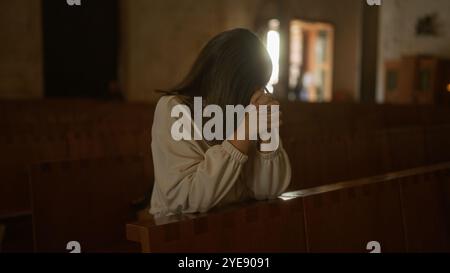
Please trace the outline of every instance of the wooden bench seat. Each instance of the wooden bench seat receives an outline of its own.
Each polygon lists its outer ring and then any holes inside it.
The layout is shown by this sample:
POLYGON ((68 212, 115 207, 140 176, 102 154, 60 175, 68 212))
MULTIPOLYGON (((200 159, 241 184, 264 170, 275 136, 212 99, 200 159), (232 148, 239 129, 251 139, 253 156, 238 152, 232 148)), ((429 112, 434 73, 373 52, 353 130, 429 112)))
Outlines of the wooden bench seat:
POLYGON ((142 252, 331 252, 368 252, 366 247, 369 242, 375 241, 380 243, 382 252, 397 252, 450 251, 450 224, 447 210, 449 203, 450 163, 429 166, 411 169, 368 178, 343 182, 284 194, 277 200, 247 203, 213 211, 205 214, 181 215, 142 220, 127 225, 127 240, 141 243, 142 252), (425 184, 413 184, 418 179, 432 180, 425 184), (440 187, 443 191, 436 192, 436 186, 440 187), (426 204, 425 200, 436 200, 426 204), (417 211, 417 206, 423 207, 417 211), (418 194, 421 188, 422 195, 418 194))

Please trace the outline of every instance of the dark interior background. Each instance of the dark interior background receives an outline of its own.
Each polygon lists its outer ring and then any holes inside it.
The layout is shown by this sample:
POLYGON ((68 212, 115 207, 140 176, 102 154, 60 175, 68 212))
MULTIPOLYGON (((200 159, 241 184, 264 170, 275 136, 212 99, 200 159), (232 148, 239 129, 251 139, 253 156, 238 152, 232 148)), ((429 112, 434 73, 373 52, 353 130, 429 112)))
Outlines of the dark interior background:
POLYGON ((68 7, 66 1, 43 1, 43 18, 44 64, 45 97, 65 97, 98 98, 107 97, 117 78, 118 34, 118 0, 96 0, 94 1, 82 1, 82 5, 68 7))

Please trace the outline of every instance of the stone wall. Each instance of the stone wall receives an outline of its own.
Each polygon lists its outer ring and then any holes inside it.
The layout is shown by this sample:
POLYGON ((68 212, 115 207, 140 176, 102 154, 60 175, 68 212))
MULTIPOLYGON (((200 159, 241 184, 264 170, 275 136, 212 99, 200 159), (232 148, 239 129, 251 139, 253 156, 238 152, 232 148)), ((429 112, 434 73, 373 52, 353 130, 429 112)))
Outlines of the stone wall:
POLYGON ((38 98, 43 96, 42 51, 41 0, 0 0, 0 98, 38 98))

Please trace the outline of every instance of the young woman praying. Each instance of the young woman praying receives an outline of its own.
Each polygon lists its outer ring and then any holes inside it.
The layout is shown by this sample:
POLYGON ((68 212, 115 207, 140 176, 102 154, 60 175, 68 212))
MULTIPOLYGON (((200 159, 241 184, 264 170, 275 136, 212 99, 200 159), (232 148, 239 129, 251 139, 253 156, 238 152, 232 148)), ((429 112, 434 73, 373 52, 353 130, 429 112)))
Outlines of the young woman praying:
MULTIPOLYGON (((178 119, 172 116, 172 109, 176 106, 182 104, 194 110, 194 98, 202 97, 203 106, 218 105, 225 111, 226 105, 253 105, 257 107, 277 105, 280 104, 264 91, 272 72, 272 64, 267 51, 257 36, 247 29, 234 29, 220 34, 210 40, 202 50, 190 71, 181 83, 171 90, 165 91, 165 95, 160 99, 156 107, 152 131, 152 152, 154 164, 155 181, 151 199, 150 213, 156 217, 184 213, 206 212, 212 208, 252 199, 263 200, 276 198, 288 188, 291 177, 291 169, 288 157, 280 142, 273 151, 261 151, 260 146, 269 140, 259 138, 252 140, 247 132, 244 139, 233 137, 210 141, 204 140, 175 140, 171 132, 172 125, 178 119)), ((268 123, 270 130, 278 130, 279 123, 268 123)), ((250 122, 247 113, 244 118, 236 123, 236 132, 240 122, 250 122)), ((224 124, 230 121, 224 120, 224 124)))

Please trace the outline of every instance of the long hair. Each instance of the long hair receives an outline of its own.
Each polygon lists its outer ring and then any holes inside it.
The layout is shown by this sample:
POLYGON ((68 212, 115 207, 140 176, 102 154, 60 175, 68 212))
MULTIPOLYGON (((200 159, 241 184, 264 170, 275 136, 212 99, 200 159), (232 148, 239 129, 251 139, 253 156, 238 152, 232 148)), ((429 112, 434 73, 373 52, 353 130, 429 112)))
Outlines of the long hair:
POLYGON ((192 107, 193 97, 202 97, 206 105, 214 104, 220 106, 224 110, 226 105, 248 105, 253 94, 256 90, 264 88, 269 81, 272 71, 272 63, 269 55, 264 45, 256 35, 247 29, 238 28, 220 33, 209 41, 204 47, 185 78, 177 85, 173 88, 164 92, 168 95, 175 95, 179 96, 187 103, 189 107, 192 107))

